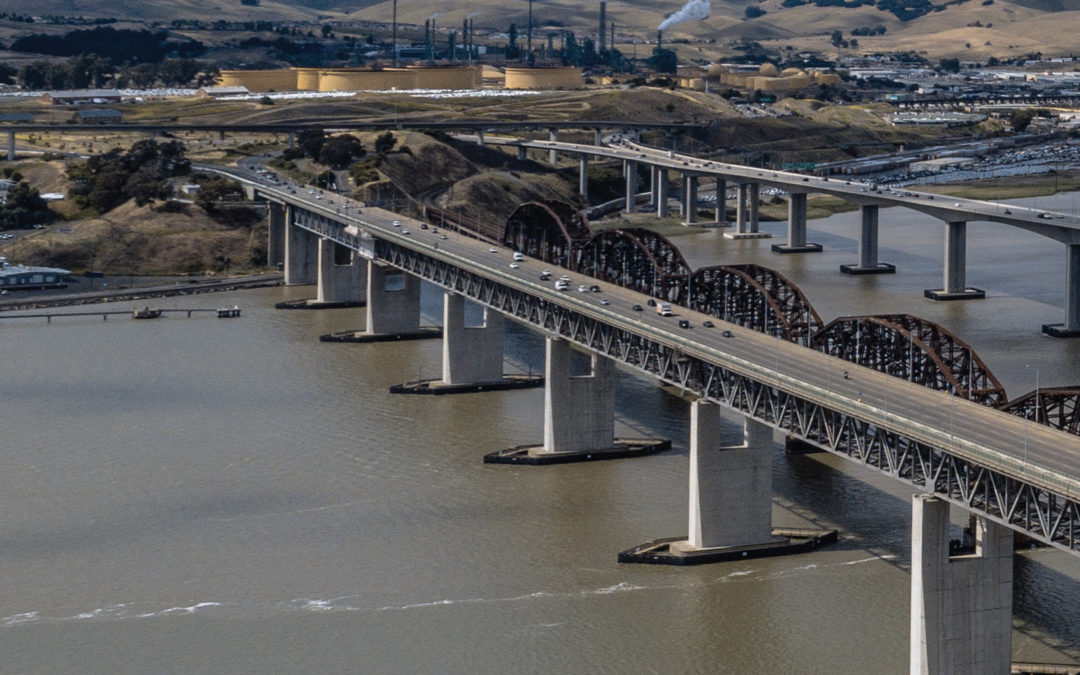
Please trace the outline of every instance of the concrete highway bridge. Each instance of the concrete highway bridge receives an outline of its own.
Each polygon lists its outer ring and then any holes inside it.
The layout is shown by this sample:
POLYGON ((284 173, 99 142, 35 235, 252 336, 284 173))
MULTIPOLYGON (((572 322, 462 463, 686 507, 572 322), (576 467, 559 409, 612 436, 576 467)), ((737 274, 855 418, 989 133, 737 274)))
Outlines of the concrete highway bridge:
MULTIPOLYGON (((823 324, 798 291, 764 270, 680 270, 679 256, 663 242, 639 231, 588 239, 562 219, 534 230, 510 224, 502 242, 484 241, 310 188, 264 181, 247 172, 230 172, 270 208, 269 260, 283 264, 287 284, 318 284, 317 303, 365 302, 367 323, 358 340, 398 339, 420 335, 419 281, 424 280, 444 290, 443 373, 438 386, 479 388, 502 380, 502 322, 508 317, 546 336, 544 436, 542 444, 518 450, 513 457, 533 463, 611 458, 633 453, 614 439, 614 365, 647 374, 692 396, 688 528, 686 536, 657 540, 626 553, 639 562, 695 563, 727 555, 750 557, 791 551, 791 541, 813 533, 775 531, 770 523, 772 431, 876 469, 912 487, 911 670, 919 673, 1010 672, 1013 532, 1080 555, 1080 468, 1074 395, 1068 422, 1055 429, 1029 413, 1046 405, 1022 396, 1019 414, 994 407, 1005 397, 977 358, 959 342, 905 317, 823 324), (857 346, 887 323, 906 339, 907 360, 883 347, 891 340, 880 338, 866 367, 845 352, 853 334, 857 346), (948 529, 952 505, 971 513, 973 547, 950 551, 948 529), (718 446, 720 411, 742 419, 745 442, 732 448, 718 446), (464 328, 462 308, 466 299, 485 308, 484 325, 464 328), (575 372, 571 351, 588 355, 586 372, 575 372), (672 304, 672 316, 662 316, 649 301, 672 304), (549 235, 558 229, 567 234, 562 242, 549 235)), ((759 175, 753 169, 740 169, 783 186, 805 182, 802 176, 759 175)), ((837 189, 876 207, 891 197, 837 189)), ((652 164, 671 169, 663 154, 641 152, 652 164)), ((942 205, 939 214, 952 219, 962 207, 942 205)), ((680 164, 679 172, 715 168, 680 164)))
POLYGON ((920 212, 944 224, 943 287, 924 291, 926 297, 935 300, 959 300, 985 297, 984 291, 966 285, 966 257, 967 225, 971 222, 996 222, 1022 229, 1064 244, 1064 287, 1066 291, 1063 323, 1042 325, 1042 332, 1053 337, 1080 337, 1080 216, 981 200, 948 197, 925 192, 885 188, 859 182, 717 162, 642 145, 623 135, 592 145, 559 142, 555 131, 547 141, 500 137, 479 133, 464 138, 487 144, 515 148, 520 158, 530 150, 547 151, 551 164, 556 162, 560 153, 570 153, 579 159, 579 192, 588 195, 587 163, 593 158, 622 161, 625 178, 624 208, 627 213, 635 211, 643 196, 662 218, 669 210, 668 186, 670 174, 678 174, 682 187, 681 213, 688 226, 703 226, 698 220, 699 188, 702 181, 712 181, 716 196, 713 226, 726 226, 726 196, 729 184, 737 187, 734 228, 724 236, 734 238, 770 236, 759 231, 758 196, 763 186, 783 190, 788 201, 787 243, 771 247, 779 254, 820 252, 821 246, 807 241, 807 196, 814 193, 838 197, 860 207, 859 262, 841 266, 845 274, 894 273, 895 266, 878 260, 878 237, 880 210, 889 207, 902 207, 920 212), (648 167, 649 190, 644 196, 638 192, 639 165, 648 167))

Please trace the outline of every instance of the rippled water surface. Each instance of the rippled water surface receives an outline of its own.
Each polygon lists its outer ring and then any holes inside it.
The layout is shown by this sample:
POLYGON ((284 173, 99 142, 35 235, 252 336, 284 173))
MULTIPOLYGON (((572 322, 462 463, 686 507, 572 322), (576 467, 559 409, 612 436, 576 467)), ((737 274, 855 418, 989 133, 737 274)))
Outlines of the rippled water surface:
MULTIPOLYGON (((351 345, 318 343, 319 334, 362 326, 360 310, 279 311, 274 301, 313 295, 309 287, 163 300, 161 307, 242 305, 242 319, 3 321, 0 348, 0 670, 7 672, 733 672, 904 672, 907 667, 910 489, 836 457, 774 455, 775 523, 838 527, 840 544, 801 556, 688 568, 618 565, 616 552, 652 538, 686 533, 687 403, 647 380, 619 373, 617 433, 673 438, 673 450, 651 458, 547 467, 484 466, 482 454, 541 438, 543 393, 539 390, 442 397, 390 396, 389 385, 439 372, 438 342, 351 345)), ((841 263, 856 262, 856 212, 811 223, 809 239, 826 245, 819 255, 780 256, 767 252, 772 240, 729 242, 713 231, 674 239, 693 265, 755 261, 778 269, 802 286, 826 321, 843 314, 908 312, 941 322, 974 346, 1013 397, 1033 388, 1036 367, 1044 385, 1080 384, 1080 342, 1040 338, 1038 325, 1062 320, 1064 252, 1060 245, 998 226, 969 225, 969 284, 988 290, 988 300, 937 304, 922 300, 922 289, 941 286, 942 224, 892 209, 881 212, 881 259, 898 265, 896 276, 849 278, 835 272, 841 263)), ((1033 551, 1017 556, 1014 652, 1019 659, 1062 661, 1080 658, 1080 559, 1055 551, 1033 551)), ((507 334, 507 371, 542 369, 541 336, 515 326, 507 334)), ((424 297, 428 322, 438 321, 440 296, 429 286, 424 297)))

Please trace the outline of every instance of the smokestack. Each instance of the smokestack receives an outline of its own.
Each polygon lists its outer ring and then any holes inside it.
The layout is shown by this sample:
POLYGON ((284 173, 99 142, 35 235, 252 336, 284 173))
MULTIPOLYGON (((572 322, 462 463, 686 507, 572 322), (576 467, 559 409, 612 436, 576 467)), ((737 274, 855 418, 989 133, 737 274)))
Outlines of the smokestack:
POLYGON ((606 0, 601 0, 600 5, 599 28, 599 36, 598 53, 603 53, 606 49, 606 6, 606 0))
POLYGON ((662 48, 662 30, 657 29, 657 54, 659 55, 660 51, 662 48))
POLYGON ((610 39, 608 43, 609 49, 613 52, 615 49, 615 27, 616 25, 614 21, 610 23, 611 25, 610 39))
POLYGON ((399 60, 397 42, 397 0, 393 0, 393 6, 392 21, 393 25, 392 32, 393 65, 396 69, 399 65, 399 60))
POLYGON ((472 57, 474 49, 475 32, 473 19, 469 19, 469 64, 472 65, 472 57))

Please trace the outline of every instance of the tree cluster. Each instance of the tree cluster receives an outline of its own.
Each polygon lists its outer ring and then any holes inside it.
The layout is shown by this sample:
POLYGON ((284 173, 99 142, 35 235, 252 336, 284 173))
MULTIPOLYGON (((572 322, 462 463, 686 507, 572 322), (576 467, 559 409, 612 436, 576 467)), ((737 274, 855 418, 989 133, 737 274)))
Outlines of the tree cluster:
POLYGON ((334 169, 341 169, 350 165, 354 159, 365 156, 367 152, 362 142, 353 135, 345 134, 334 136, 327 136, 321 127, 310 127, 299 132, 296 136, 296 147, 283 152, 283 159, 288 160, 304 157, 310 158, 321 164, 327 165, 334 169))
POLYGON ((32 34, 18 38, 11 45, 11 51, 29 52, 57 56, 74 56, 82 54, 93 54, 114 60, 119 63, 131 63, 158 62, 169 56, 189 58, 203 54, 206 48, 201 42, 188 39, 176 41, 169 40, 167 31, 152 32, 144 30, 116 29, 109 27, 100 27, 88 30, 75 30, 64 35, 32 34))
POLYGON ((173 193, 167 178, 189 174, 191 164, 184 156, 185 148, 178 140, 160 144, 152 140, 138 141, 126 152, 114 149, 104 154, 94 156, 83 162, 75 163, 68 167, 67 174, 74 184, 69 191, 69 196, 81 207, 104 213, 129 199, 134 199, 136 204, 141 206, 160 199, 167 199, 173 193))
MULTIPOLYGON (((31 90, 97 88, 112 84, 116 86, 149 87, 159 83, 164 86, 208 85, 213 83, 217 68, 207 68, 193 59, 181 58, 168 58, 158 63, 148 62, 117 68, 112 59, 100 57, 94 54, 83 54, 61 62, 36 62, 28 64, 18 71, 18 78, 22 88, 31 90)), ((5 67, 0 63, 0 82, 4 82, 5 67)))
POLYGON ((31 187, 24 181, 19 181, 16 185, 10 188, 7 192, 6 200, 0 208, 0 228, 6 229, 17 228, 26 228, 36 224, 41 224, 49 222, 53 215, 44 199, 40 195, 39 190, 31 187))

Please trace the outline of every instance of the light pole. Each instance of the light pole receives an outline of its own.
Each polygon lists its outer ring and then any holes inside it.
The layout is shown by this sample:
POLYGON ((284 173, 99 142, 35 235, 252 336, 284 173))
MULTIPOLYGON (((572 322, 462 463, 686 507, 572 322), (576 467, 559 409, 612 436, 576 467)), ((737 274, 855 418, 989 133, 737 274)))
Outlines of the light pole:
POLYGON ((1039 392, 1040 388, 1040 370, 1038 366, 1033 366, 1027 363, 1024 368, 1033 368, 1035 372, 1035 379, 1034 402, 1036 422, 1039 423, 1040 417, 1039 415, 1040 411, 1040 396, 1039 392))

